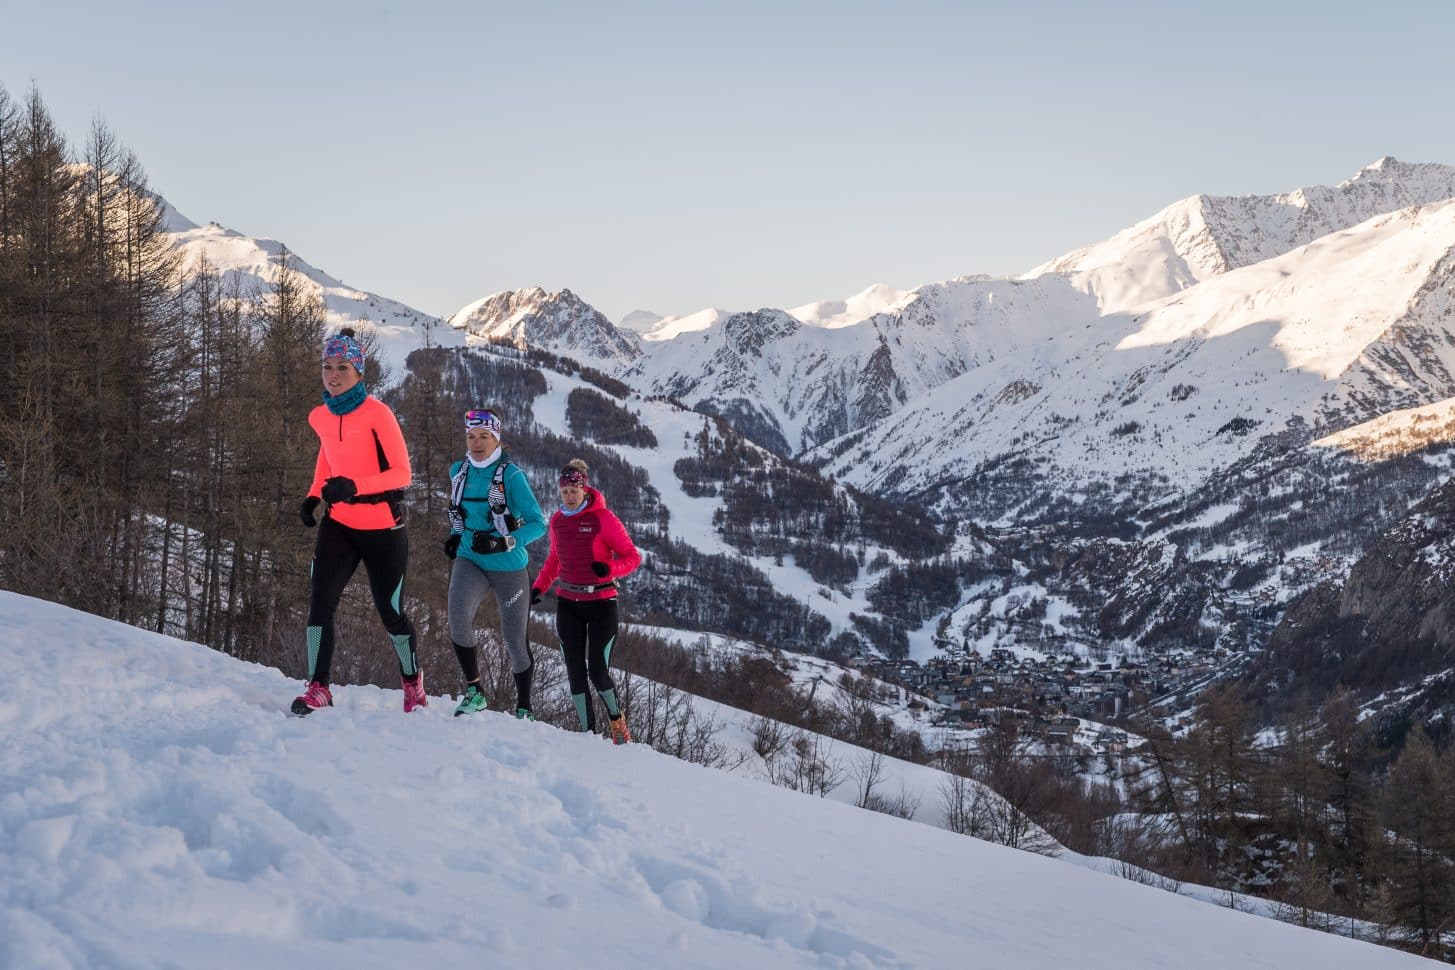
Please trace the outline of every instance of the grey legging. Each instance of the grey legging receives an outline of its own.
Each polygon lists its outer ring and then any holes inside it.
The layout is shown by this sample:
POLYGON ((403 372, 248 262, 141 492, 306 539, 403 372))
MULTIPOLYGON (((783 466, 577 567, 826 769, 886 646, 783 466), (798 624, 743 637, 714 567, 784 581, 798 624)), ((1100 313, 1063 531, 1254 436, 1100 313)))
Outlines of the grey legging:
POLYGON ((527 639, 528 617, 530 606, 530 588, 528 570, 496 571, 483 570, 463 556, 454 558, 448 593, 448 615, 451 637, 456 644, 471 647, 474 643, 474 617, 487 592, 494 591, 501 618, 501 634, 511 657, 512 673, 520 674, 530 668, 532 662, 527 639))

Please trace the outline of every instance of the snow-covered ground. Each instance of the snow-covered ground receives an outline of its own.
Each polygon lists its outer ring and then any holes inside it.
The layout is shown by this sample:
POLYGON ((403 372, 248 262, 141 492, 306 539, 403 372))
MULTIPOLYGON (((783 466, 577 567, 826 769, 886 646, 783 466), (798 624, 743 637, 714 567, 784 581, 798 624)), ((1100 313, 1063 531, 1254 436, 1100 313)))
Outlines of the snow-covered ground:
POLYGON ((1089 870, 673 760, 641 746, 611 748, 597 739, 491 714, 456 720, 442 701, 406 718, 394 690, 340 688, 336 707, 300 721, 283 713, 297 685, 278 673, 196 646, 5 592, 0 593, 0 727, 0 965, 7 967, 367 967, 430 966, 860 967, 1177 968, 1184 970, 1307 967, 1371 970, 1430 965, 1416 957, 1219 908, 1089 870))

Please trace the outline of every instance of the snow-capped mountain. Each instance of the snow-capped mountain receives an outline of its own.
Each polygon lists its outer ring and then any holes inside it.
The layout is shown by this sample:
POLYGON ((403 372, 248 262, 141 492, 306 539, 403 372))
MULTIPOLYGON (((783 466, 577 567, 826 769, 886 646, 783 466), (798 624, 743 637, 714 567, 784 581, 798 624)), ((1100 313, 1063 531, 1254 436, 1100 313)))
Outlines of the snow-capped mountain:
POLYGON ((752 438, 791 456, 819 443, 866 426, 880 425, 912 398, 964 373, 1044 340, 1044 326, 1067 319, 1095 318, 1093 300, 1052 276, 1047 282, 1026 284, 1005 280, 958 280, 922 288, 898 301, 897 309, 875 315, 856 324, 831 327, 810 325, 785 311, 769 309, 732 315, 699 331, 648 344, 648 353, 620 373, 623 380, 727 418, 752 438))
POLYGON ((1277 195, 1236 197, 1200 195, 1186 198, 1102 242, 1074 251, 1036 267, 1021 278, 1030 279, 1050 273, 1068 273, 1079 287, 1095 294, 1103 312, 1116 312, 1161 299, 1218 275, 1281 255, 1321 237, 1356 225, 1381 214, 1455 197, 1455 165, 1405 163, 1385 156, 1334 187, 1312 186, 1277 195))
POLYGON ((1454 392, 1440 342, 1442 313, 1446 213, 1422 209, 1455 195, 1455 167, 1383 159, 1337 186, 1242 198, 1197 196, 1177 203, 1105 242, 1071 253, 1014 280, 970 276, 905 292, 877 285, 847 300, 738 313, 716 310, 658 321, 638 339, 615 328, 575 297, 532 290, 494 296, 456 316, 456 321, 493 307, 470 328, 568 355, 580 353, 638 387, 726 417, 756 440, 787 455, 808 454, 866 488, 915 487, 954 476, 1032 441, 1056 440, 1056 465, 1095 479, 1107 463, 1106 432, 1124 428, 1117 452, 1136 451, 1135 423, 1150 441, 1140 467, 1181 480, 1190 454, 1199 475, 1237 458, 1251 430, 1263 435, 1293 419, 1321 427, 1363 421, 1386 408, 1415 406, 1454 392), (1180 395, 1200 394, 1187 408, 1196 418, 1176 420, 1148 394, 1133 391, 1153 375, 1180 395), (1217 433, 1235 414, 1248 419, 1227 449, 1217 433), (1338 393, 1305 379, 1334 380, 1345 371, 1338 393), (893 436, 893 449, 881 452, 876 440, 893 436), (1061 433, 1072 425, 1093 430, 1080 435, 1061 433))
MULTIPOLYGON (((463 346, 464 334, 445 325, 443 320, 386 297, 349 286, 293 254, 293 267, 321 294, 330 327, 370 326, 378 336, 380 349, 388 363, 391 380, 401 379, 409 352, 427 343, 437 346, 463 346)), ((184 272, 195 272, 203 258, 223 279, 225 287, 236 281, 244 293, 263 288, 277 279, 284 244, 275 239, 252 237, 214 223, 199 226, 162 199, 157 198, 173 247, 180 255, 184 272)))
MULTIPOLYGON (((971 466, 983 456, 972 442, 959 443, 971 424, 937 425, 964 404, 959 392, 930 393, 962 375, 976 394, 1028 399, 1049 380, 1078 399, 1078 409, 1108 394, 1107 380, 1126 379, 1124 353, 1110 369, 1100 349, 1176 342, 1139 329, 1131 320, 1156 310, 1153 322, 1195 331, 1217 301, 1284 302, 1294 292, 1335 294, 1348 290, 1337 276, 1352 245, 1338 237, 1385 215, 1455 197, 1455 167, 1381 159, 1335 187, 1314 186, 1279 195, 1187 198, 1108 240, 1048 262, 1017 280, 966 277, 906 292, 879 285, 846 300, 739 313, 716 310, 657 321, 631 349, 602 352, 605 319, 583 307, 573 295, 547 314, 558 325, 510 328, 500 310, 492 314, 491 330, 568 356, 575 345, 617 362, 617 375, 649 392, 665 394, 731 420, 757 440, 786 454, 801 454, 842 435, 886 425, 884 418, 915 400, 936 413, 932 443, 909 417, 892 425, 911 432, 905 447, 971 466), (1301 258, 1277 267, 1289 280, 1243 277, 1237 291, 1216 288, 1181 310, 1170 310, 1189 289, 1285 256, 1321 240, 1333 241, 1327 259, 1301 258), (563 325, 579 318, 587 322, 580 334, 563 325), (1262 285, 1270 297, 1252 295, 1262 285)), ((1396 405, 1420 404, 1445 384, 1432 357, 1405 374, 1421 335, 1416 313, 1360 364, 1376 385, 1412 384, 1396 405)), ((1321 332, 1314 322, 1297 337, 1283 331, 1270 352, 1282 354, 1289 338, 1304 341, 1287 365, 1302 374, 1321 332)), ((1407 278, 1405 258, 1428 261, 1387 240, 1370 259, 1389 258, 1390 267, 1363 266, 1366 279, 1388 271, 1407 278)), ((1394 324, 1384 307, 1385 328, 1366 320, 1338 338, 1331 352, 1338 358, 1350 339, 1373 338, 1394 324)), ((1023 414, 974 433, 1019 438, 1023 414)), ((491 297, 496 303, 540 305, 543 295, 538 290, 491 297)), ((1411 227, 1411 249, 1428 222, 1382 223, 1385 237, 1411 227)), ((1204 374, 1197 384, 1205 401, 1222 396, 1204 374)), ((1331 299, 1316 308, 1324 320, 1343 312, 1331 299)), ((950 470, 930 462, 920 477, 933 480, 950 470)), ((1284 421, 1270 412, 1260 419, 1264 427, 1284 421)), ((878 488, 882 483, 861 472, 857 480, 878 488)), ((628 348, 636 335, 618 332, 628 348)), ((1056 411, 1063 419, 1085 414, 1056 411)))
POLYGON ((642 349, 636 334, 615 326, 601 313, 567 289, 551 294, 538 286, 527 289, 495 293, 466 305, 449 318, 450 326, 470 336, 489 341, 505 342, 516 346, 544 349, 608 370, 617 370, 639 357, 642 349))
MULTIPOLYGON (((1084 317, 1081 326, 1047 327, 1042 340, 1010 351, 988 366, 976 366, 901 409, 890 426, 868 427, 856 435, 852 451, 832 442, 813 454, 833 473, 866 489, 916 491, 941 481, 970 476, 1016 457, 1027 459, 1048 477, 1107 482, 1124 475, 1164 476, 1166 490, 1186 491, 1249 454, 1262 437, 1298 426, 1325 433, 1368 420, 1387 411, 1426 404, 1455 394, 1455 300, 1455 200, 1390 213, 1270 259, 1227 272, 1133 314, 1084 317)), ((1023 286, 1044 285, 1055 276, 1026 281, 1023 286)))

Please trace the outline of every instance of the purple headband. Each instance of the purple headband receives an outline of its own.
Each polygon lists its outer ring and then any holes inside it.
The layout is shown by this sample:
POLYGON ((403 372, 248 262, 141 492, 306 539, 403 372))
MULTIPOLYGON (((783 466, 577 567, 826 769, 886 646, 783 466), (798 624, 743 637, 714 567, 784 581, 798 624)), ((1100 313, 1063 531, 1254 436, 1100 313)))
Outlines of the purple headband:
POLYGON ((324 359, 335 357, 341 358, 355 367, 362 376, 365 368, 365 356, 362 347, 354 337, 342 334, 338 334, 331 337, 325 342, 322 355, 324 359))
POLYGON ((579 469, 569 467, 560 473, 558 480, 558 486, 574 486, 584 489, 588 487, 588 479, 586 474, 579 469))
POLYGON ((482 428, 492 433, 498 440, 501 436, 502 425, 498 416, 488 409, 471 409, 464 414, 464 421, 466 429, 482 428))

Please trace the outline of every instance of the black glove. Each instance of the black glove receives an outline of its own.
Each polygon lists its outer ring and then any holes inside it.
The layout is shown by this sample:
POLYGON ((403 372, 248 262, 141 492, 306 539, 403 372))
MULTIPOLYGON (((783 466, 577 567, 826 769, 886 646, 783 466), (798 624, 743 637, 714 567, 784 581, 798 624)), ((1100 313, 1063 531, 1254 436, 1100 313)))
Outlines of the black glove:
POLYGON ((462 537, 460 533, 452 533, 446 539, 443 546, 446 556, 452 560, 456 557, 462 537))
POLYGON ((323 486, 321 492, 323 500, 331 504, 348 501, 357 495, 357 488, 352 479, 345 477, 334 477, 327 480, 323 486))
POLYGON ((304 527, 313 528, 318 524, 316 513, 318 508, 321 503, 319 497, 309 496, 299 506, 299 515, 304 527))
POLYGON ((607 563, 600 561, 592 561, 591 568, 596 576, 604 578, 610 575, 610 568, 607 563))
POLYGON ((532 587, 531 591, 530 606, 533 607, 540 605, 542 603, 543 593, 539 588, 532 587))
POLYGON ((513 536, 501 537, 497 535, 481 532, 475 532, 472 540, 471 549, 478 554, 492 554, 509 551, 515 548, 516 541, 513 536))

